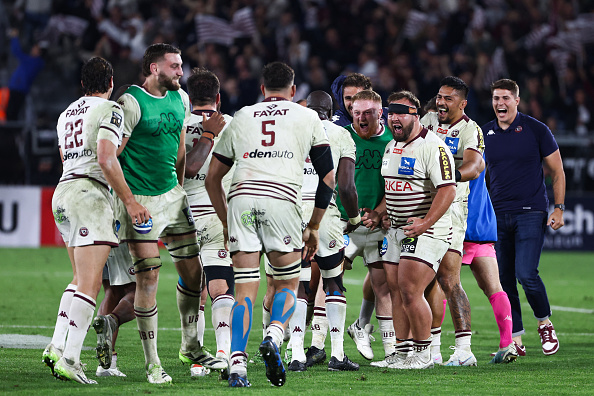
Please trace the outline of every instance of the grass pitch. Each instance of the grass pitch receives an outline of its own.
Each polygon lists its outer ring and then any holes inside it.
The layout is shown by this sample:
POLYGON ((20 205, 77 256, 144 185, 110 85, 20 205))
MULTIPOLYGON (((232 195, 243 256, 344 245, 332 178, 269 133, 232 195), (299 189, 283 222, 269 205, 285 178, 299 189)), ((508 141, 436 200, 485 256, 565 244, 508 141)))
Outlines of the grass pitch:
MULTIPOLYGON (((61 293, 72 278, 66 250, 62 248, 0 249, 3 272, 0 281, 0 393, 21 392, 25 394, 180 394, 184 392, 202 392, 212 395, 246 392, 250 394, 314 394, 335 395, 354 394, 381 395, 392 394, 421 395, 429 394, 484 395, 517 394, 594 394, 594 293, 591 284, 594 279, 594 255, 587 253, 544 253, 540 268, 554 312, 552 317, 560 342, 560 351, 551 357, 543 355, 531 310, 523 298, 524 323, 527 331, 523 338, 528 355, 509 365, 489 365, 490 353, 497 349, 499 338, 497 328, 489 302, 477 286, 469 268, 462 268, 462 282, 470 300, 472 311, 472 349, 478 361, 478 367, 436 367, 432 370, 400 371, 374 368, 359 354, 350 338, 345 333, 345 353, 362 366, 359 372, 327 372, 327 365, 318 365, 302 373, 288 372, 286 386, 273 389, 266 380, 263 364, 248 364, 248 377, 253 387, 243 390, 230 389, 215 373, 205 377, 191 378, 188 365, 182 366, 177 357, 180 340, 179 319, 175 297, 176 273, 167 253, 163 252, 163 259, 158 296, 159 316, 158 347, 163 366, 173 378, 173 386, 156 386, 147 383, 143 366, 144 358, 135 323, 131 322, 122 326, 117 342, 118 367, 129 376, 125 378, 98 378, 99 385, 91 386, 54 380, 49 369, 41 361, 43 339, 26 350, 22 340, 15 347, 6 341, 25 336, 51 337, 61 293)), ((345 274, 348 305, 346 327, 358 316, 361 298, 361 283, 366 271, 357 260, 353 269, 345 274)), ((261 340, 261 304, 264 287, 263 282, 254 311, 254 319, 247 352, 254 354, 261 340)), ((90 329, 81 358, 88 366, 87 375, 93 379, 97 363, 94 355, 95 333, 90 329)), ((453 326, 448 314, 442 328, 442 354, 446 360, 450 353, 448 346, 454 343, 453 326)), ((205 344, 212 349, 216 346, 207 304, 205 344)), ((376 333, 377 339, 372 345, 377 359, 384 357, 381 336, 376 333)), ((305 342, 308 346, 312 335, 308 332, 305 342)), ((330 344, 328 336, 326 348, 329 358, 330 344)))

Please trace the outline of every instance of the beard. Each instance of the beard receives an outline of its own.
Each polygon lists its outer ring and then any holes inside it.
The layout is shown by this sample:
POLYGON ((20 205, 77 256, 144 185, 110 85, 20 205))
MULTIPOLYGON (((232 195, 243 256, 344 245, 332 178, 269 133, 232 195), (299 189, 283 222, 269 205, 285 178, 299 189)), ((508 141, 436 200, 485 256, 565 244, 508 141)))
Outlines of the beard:
POLYGON ((180 90, 181 86, 178 81, 179 80, 174 80, 174 79, 163 74, 159 74, 158 79, 159 84, 166 88, 170 91, 175 91, 180 90))
POLYGON ((413 130, 413 124, 412 122, 407 125, 402 125, 401 133, 396 134, 395 131, 394 127, 391 128, 393 137, 396 142, 403 142, 408 140, 413 130))

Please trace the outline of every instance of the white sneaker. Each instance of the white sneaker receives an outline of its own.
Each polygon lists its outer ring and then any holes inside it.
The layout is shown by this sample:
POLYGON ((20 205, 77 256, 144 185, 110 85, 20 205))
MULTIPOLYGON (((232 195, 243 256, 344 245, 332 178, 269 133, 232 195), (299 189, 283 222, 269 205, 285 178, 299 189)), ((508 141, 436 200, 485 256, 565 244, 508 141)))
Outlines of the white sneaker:
POLYGON ((458 348, 453 347, 455 346, 451 346, 449 347, 455 351, 450 357, 448 361, 443 365, 448 366, 477 366, 477 361, 474 355, 470 350, 470 348, 466 349, 458 348))
POLYGON ((61 359, 63 351, 60 350, 50 343, 46 347, 42 354, 42 360, 51 370, 54 376, 54 367, 57 362, 61 359))
POLYGON ((146 371, 147 379, 149 383, 156 384, 168 384, 172 383, 172 379, 164 370, 161 365, 149 364, 146 371))
POLYGON ((116 377, 126 377, 126 375, 119 370, 115 365, 113 365, 108 369, 104 369, 103 367, 99 366, 97 367, 96 374, 97 377, 107 377, 111 376, 116 377))
POLYGON ((365 326, 365 329, 361 329, 358 324, 358 321, 356 321, 348 327, 347 330, 348 335, 352 338, 356 345, 357 349, 362 356, 368 360, 372 360, 374 356, 373 350, 370 345, 370 334, 373 330, 373 326, 369 324, 365 326))
POLYGON ((386 356, 384 360, 380 361, 371 362, 370 365, 374 367, 387 368, 391 368, 390 365, 393 365, 405 360, 408 354, 403 353, 399 354, 398 352, 394 352, 394 353, 388 356, 386 356))
POLYGON ((197 364, 192 364, 190 369, 191 377, 203 377, 209 374, 210 374, 210 369, 204 367, 204 366, 197 364))
POLYGON ((75 364, 74 362, 71 363, 63 357, 54 365, 54 375, 59 379, 65 381, 71 380, 83 384, 97 384, 97 382, 91 379, 87 378, 84 372, 86 366, 79 362, 75 364))
POLYGON ((419 353, 413 351, 402 361, 398 363, 388 366, 389 368, 404 369, 428 369, 434 367, 434 363, 432 359, 429 351, 419 353))

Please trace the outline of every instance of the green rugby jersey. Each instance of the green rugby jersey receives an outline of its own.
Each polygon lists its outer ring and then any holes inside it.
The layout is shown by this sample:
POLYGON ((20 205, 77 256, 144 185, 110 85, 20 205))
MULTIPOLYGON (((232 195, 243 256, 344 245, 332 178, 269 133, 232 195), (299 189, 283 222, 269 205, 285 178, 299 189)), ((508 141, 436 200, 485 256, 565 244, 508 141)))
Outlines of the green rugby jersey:
MULTIPOLYGON (((389 129, 386 125, 382 134, 373 136, 368 140, 359 137, 352 124, 344 127, 350 132, 356 146, 355 183, 358 196, 358 203, 360 208, 367 208, 374 209, 381 201, 384 195, 384 179, 381 173, 381 168, 384 151, 386 146, 393 138, 389 129)), ((349 219, 338 195, 336 203, 341 213, 341 218, 349 219)))
POLYGON ((168 192, 178 184, 176 169, 176 163, 181 133, 185 118, 189 116, 189 108, 182 93, 187 97, 184 91, 168 91, 164 97, 156 97, 140 87, 132 85, 118 101, 124 111, 124 136, 130 138, 119 157, 120 163, 126 180, 133 194, 153 196, 168 192))

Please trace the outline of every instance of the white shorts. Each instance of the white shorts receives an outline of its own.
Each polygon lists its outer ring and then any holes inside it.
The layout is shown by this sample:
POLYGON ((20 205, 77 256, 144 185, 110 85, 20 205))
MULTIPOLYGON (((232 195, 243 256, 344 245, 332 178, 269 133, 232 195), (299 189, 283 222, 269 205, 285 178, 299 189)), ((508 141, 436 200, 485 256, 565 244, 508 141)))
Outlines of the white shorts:
POLYGON ((82 178, 66 182, 59 183, 54 192, 52 200, 52 209, 56 225, 65 243, 71 247, 94 245, 109 245, 115 247, 119 244, 113 207, 113 198, 106 187, 97 182, 87 178, 82 178))
POLYGON ((452 224, 452 241, 449 250, 456 252, 462 256, 465 233, 467 225, 468 207, 468 202, 456 201, 450 205, 450 212, 452 224))
POLYGON ((390 228, 387 234, 387 249, 385 255, 383 256, 384 264, 398 264, 402 258, 421 262, 426 264, 437 272, 442 259, 450 246, 447 241, 430 237, 423 234, 415 238, 409 238, 405 236, 402 228, 390 228))
POLYGON ((159 237, 188 234, 189 233, 195 232, 195 226, 188 202, 186 193, 179 184, 164 194, 154 196, 134 195, 137 201, 148 209, 151 215, 152 227, 148 232, 138 232, 133 228, 132 221, 122 201, 116 195, 115 200, 116 217, 121 224, 119 235, 122 241, 152 241, 157 242, 159 237))
POLYGON ((301 214, 301 207, 288 201, 266 198, 259 198, 240 196, 229 200, 228 212, 229 246, 231 252, 241 251, 246 252, 252 252, 261 251, 265 253, 273 251, 282 252, 300 252, 302 247, 301 214))
MULTIPOLYGON (((320 257, 327 257, 337 253, 344 249, 344 240, 342 231, 344 226, 340 219, 340 212, 336 206, 329 205, 320 223, 319 234, 320 239, 318 252, 315 254, 320 257)), ((308 200, 307 204, 302 205, 303 214, 302 229, 305 229, 314 209, 315 203, 308 200)))
POLYGON ((108 279, 111 286, 125 285, 131 283, 135 283, 136 281, 133 262, 128 249, 128 245, 126 242, 122 242, 119 246, 112 248, 108 257, 106 265, 103 272, 103 279, 108 279))
MULTIPOLYGON (((386 232, 380 227, 372 231, 362 225, 352 232, 344 235, 345 257, 352 262, 353 262, 355 258, 360 256, 363 258, 365 265, 368 265, 384 261, 382 257, 385 253, 386 246, 387 242, 385 238, 386 232)), ((341 220, 342 227, 346 227, 347 221, 341 220)))
POLYGON ((221 222, 216 215, 211 215, 196 217, 194 219, 197 231, 198 244, 200 251, 200 255, 203 266, 222 266, 231 267, 232 261, 229 253, 224 246, 224 240, 223 227, 221 222))

